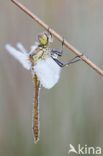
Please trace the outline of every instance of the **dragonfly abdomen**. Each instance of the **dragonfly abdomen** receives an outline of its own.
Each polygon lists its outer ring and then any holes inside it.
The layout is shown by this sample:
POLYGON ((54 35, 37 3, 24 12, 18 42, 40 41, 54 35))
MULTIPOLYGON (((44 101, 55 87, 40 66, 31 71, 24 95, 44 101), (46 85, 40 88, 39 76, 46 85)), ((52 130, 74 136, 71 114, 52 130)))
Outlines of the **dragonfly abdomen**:
POLYGON ((32 126, 33 131, 34 141, 36 144, 39 140, 40 130, 40 124, 39 109, 39 95, 40 85, 40 81, 38 79, 37 75, 35 74, 33 78, 34 86, 34 97, 33 112, 33 118, 32 123, 33 121, 33 128, 32 126))

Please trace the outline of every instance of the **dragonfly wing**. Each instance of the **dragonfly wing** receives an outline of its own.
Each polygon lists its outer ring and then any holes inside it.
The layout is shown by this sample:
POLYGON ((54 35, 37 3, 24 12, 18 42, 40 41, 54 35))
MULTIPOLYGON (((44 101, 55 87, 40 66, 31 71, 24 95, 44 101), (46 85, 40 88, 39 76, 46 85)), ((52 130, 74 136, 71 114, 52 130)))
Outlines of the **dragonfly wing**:
POLYGON ((26 54, 20 52, 20 51, 17 50, 9 44, 5 44, 7 45, 5 47, 8 52, 17 60, 23 65, 23 67, 27 69, 28 70, 30 70, 31 66, 31 63, 28 58, 28 54, 24 53, 26 54))
POLYGON ((31 55, 35 54, 36 50, 38 47, 38 45, 36 44, 32 46, 31 45, 31 49, 29 53, 31 55))
POLYGON ((16 46, 22 53, 26 54, 27 52, 23 45, 19 42, 16 44, 16 46))
POLYGON ((43 87, 47 88, 48 89, 52 88, 59 80, 60 75, 60 71, 61 69, 55 61, 50 57, 44 60, 40 60, 34 67, 34 71, 37 75, 43 87))

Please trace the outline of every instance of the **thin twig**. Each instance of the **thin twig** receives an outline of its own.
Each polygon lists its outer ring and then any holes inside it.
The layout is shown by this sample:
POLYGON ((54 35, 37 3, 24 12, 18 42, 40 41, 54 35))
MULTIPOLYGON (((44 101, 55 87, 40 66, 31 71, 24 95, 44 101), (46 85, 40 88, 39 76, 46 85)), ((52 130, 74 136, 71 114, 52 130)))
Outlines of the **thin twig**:
POLYGON ((23 5, 19 2, 15 0, 10 0, 23 11, 27 14, 40 25, 45 29, 48 31, 49 28, 49 32, 56 38, 61 42, 64 42, 64 46, 68 48, 70 50, 75 54, 81 58, 81 60, 82 60, 86 63, 94 70, 99 74, 102 76, 103 76, 103 70, 101 69, 89 59, 84 55, 82 55, 82 53, 75 48, 69 43, 68 44, 67 40, 62 38, 57 32, 52 29, 45 23, 30 11, 23 5))

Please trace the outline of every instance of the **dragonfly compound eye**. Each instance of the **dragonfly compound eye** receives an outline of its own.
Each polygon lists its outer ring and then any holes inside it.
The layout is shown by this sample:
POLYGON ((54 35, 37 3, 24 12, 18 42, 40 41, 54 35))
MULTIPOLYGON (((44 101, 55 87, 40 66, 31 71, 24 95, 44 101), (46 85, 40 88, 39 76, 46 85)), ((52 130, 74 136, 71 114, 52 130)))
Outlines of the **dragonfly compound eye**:
POLYGON ((39 35, 38 34, 38 39, 41 46, 49 45, 48 44, 48 38, 47 34, 43 33, 39 35))

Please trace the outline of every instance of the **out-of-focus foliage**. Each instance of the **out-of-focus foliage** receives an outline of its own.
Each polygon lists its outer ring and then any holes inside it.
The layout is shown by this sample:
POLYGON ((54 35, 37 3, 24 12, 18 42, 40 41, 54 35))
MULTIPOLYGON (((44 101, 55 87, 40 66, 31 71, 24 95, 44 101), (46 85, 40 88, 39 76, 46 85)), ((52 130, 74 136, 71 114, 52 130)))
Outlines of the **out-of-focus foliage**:
MULTIPOLYGON (((40 110, 41 134, 39 143, 37 145, 33 144, 32 133, 32 113, 33 93, 32 78, 31 73, 22 68, 22 66, 13 58, 6 51, 4 47, 6 43, 10 43, 14 45, 19 41, 22 42, 27 49, 34 43, 35 37, 38 33, 44 31, 43 29, 13 4, 9 1, 5 0, 0 0, 0 156, 31 156, 35 155, 40 156, 53 156, 60 155, 58 156, 68 155, 66 150, 70 144, 77 146, 78 143, 96 146, 102 146, 103 144, 103 79, 87 65, 81 61, 69 67, 64 68, 61 74, 61 78, 58 84, 53 89, 49 90, 42 89, 40 99, 40 110)), ((103 67, 103 16, 103 0, 81 0, 42 0, 44 1, 38 0, 19 0, 24 4, 32 11, 63 36, 78 49, 86 55, 97 64, 103 67)), ((69 51, 64 48, 65 53, 63 60, 67 61, 74 56, 69 51)), ((55 38, 53 47, 60 49, 61 45, 55 38)))

